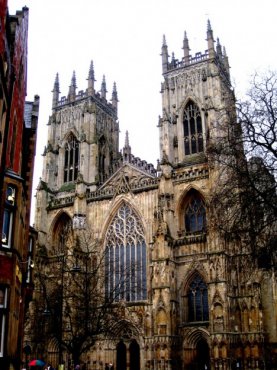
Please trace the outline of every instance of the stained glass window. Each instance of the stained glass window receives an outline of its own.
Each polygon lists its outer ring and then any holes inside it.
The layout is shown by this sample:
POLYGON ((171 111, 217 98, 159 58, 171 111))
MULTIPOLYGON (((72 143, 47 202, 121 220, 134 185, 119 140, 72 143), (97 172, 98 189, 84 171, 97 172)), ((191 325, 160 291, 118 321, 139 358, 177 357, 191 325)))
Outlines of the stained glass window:
POLYGON ((116 301, 124 300, 127 301, 137 301, 146 299, 146 245, 142 225, 136 213, 124 202, 117 212, 107 231, 106 238, 106 293, 116 301))
POLYGON ((184 143, 185 155, 188 155, 196 153, 203 152, 203 140, 202 123, 200 111, 197 105, 190 101, 189 101, 184 111, 183 121, 184 139, 184 143))
POLYGON ((209 317, 208 306, 208 295, 207 286, 198 273, 192 281, 189 286, 188 293, 188 322, 203 321, 208 321, 209 317))

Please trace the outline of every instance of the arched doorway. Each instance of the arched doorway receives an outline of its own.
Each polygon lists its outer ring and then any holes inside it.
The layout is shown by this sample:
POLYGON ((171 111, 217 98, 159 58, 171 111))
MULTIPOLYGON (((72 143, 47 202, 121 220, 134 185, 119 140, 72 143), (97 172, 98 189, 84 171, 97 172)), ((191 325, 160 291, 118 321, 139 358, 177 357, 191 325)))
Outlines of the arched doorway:
POLYGON ((122 340, 120 341, 117 346, 117 350, 116 365, 116 369, 119 370, 125 370, 127 369, 126 356, 126 347, 122 340))
POLYGON ((195 357, 192 369, 197 370, 206 370, 210 369, 210 360, 209 347, 206 341, 202 338, 197 342, 196 349, 196 357, 195 357))
POLYGON ((140 348, 136 340, 133 340, 130 345, 129 352, 130 350, 130 370, 140 370, 140 348))

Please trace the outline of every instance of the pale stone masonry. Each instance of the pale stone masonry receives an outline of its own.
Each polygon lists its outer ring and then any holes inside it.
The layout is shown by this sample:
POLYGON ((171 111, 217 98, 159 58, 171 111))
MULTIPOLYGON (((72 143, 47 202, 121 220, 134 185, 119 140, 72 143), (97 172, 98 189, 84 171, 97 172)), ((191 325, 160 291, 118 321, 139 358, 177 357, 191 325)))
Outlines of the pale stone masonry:
MULTIPOLYGON (((107 101, 105 75, 102 81, 100 93, 96 94, 93 63, 90 67, 86 91, 76 92, 76 77, 74 72, 67 97, 60 98, 58 74, 54 83, 52 111, 48 125, 48 140, 45 148, 43 172, 37 195, 35 226, 38 232, 38 244, 51 253, 59 223, 65 216, 72 221, 73 229, 90 228, 97 239, 112 251, 119 239, 113 225, 127 225, 127 215, 132 215, 133 229, 123 235, 121 249, 127 262, 128 243, 124 244, 131 234, 132 240, 142 240, 141 245, 134 241, 134 248, 142 250, 140 257, 142 269, 141 292, 124 296, 125 306, 130 306, 137 323, 128 333, 120 332, 120 322, 114 338, 99 341, 82 358, 88 369, 106 369, 109 363, 116 369, 263 369, 265 361, 265 346, 272 349, 272 357, 277 344, 276 323, 276 277, 254 266, 250 272, 242 268, 247 262, 247 254, 240 255, 236 266, 232 265, 230 256, 240 253, 234 243, 222 239, 218 230, 209 218, 209 200, 217 179, 218 168, 210 159, 207 152, 208 145, 226 133, 227 114, 234 99, 230 78, 228 57, 218 41, 215 45, 212 28, 208 22, 207 35, 207 51, 191 56, 187 34, 183 37, 183 55, 180 60, 169 56, 165 36, 162 45, 162 114, 159 120, 160 159, 157 168, 132 154, 127 132, 124 148, 119 152, 119 126, 117 118, 117 91, 114 83, 111 104, 107 101)), ((50 337, 45 350, 53 367, 58 365, 58 351, 50 337)), ((67 354, 62 354, 67 367, 70 361, 67 354)))

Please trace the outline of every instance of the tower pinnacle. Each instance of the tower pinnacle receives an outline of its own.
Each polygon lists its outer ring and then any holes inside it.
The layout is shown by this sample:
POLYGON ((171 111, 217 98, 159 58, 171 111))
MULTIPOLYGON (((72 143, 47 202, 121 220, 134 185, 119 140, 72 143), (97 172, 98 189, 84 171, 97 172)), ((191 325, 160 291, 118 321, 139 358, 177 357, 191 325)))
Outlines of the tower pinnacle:
POLYGON ((222 53, 222 50, 221 45, 219 39, 220 38, 217 38, 216 51, 218 56, 222 61, 222 55, 223 57, 222 53))
POLYGON ((73 71, 73 73, 71 81, 71 85, 69 87, 68 100, 71 102, 75 100, 76 94, 76 88, 77 88, 76 84, 76 80, 75 71, 73 71))
POLYGON ((57 106, 59 99, 59 92, 60 94, 59 85, 59 76, 57 72, 55 79, 54 86, 52 91, 53 95, 52 102, 52 108, 55 108, 57 106))
POLYGON ((207 35, 208 49, 209 57, 211 58, 215 57, 214 43, 213 32, 211 26, 210 20, 208 20, 207 29, 207 35))
POLYGON ((101 87, 101 98, 107 99, 106 98, 106 92, 107 94, 106 84, 105 75, 103 75, 103 77, 101 87))
POLYGON ((186 30, 184 33, 183 47, 184 53, 184 60, 185 64, 189 64, 189 51, 190 51, 188 38, 187 37, 186 30))
POLYGON ((126 161, 130 161, 131 159, 131 148, 129 144, 129 136, 128 131, 126 131, 125 138, 125 144, 123 148, 123 160, 126 161))
POLYGON ((91 61, 90 66, 88 77, 88 95, 94 95, 95 91, 94 88, 94 82, 96 81, 95 79, 94 70, 93 61, 91 61))
POLYGON ((165 35, 163 35, 163 40, 161 56, 162 56, 162 71, 163 73, 167 72, 168 68, 168 48, 166 42, 165 35))
POLYGON ((116 85, 115 81, 113 85, 112 98, 112 105, 117 109, 118 98, 116 85))

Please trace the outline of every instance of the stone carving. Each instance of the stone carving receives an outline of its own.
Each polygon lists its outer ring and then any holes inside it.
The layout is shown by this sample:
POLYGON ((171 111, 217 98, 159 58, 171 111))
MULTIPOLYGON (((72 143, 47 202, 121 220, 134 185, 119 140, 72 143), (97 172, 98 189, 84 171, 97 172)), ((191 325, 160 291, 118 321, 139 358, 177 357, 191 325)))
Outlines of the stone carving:
POLYGON ((86 225, 86 216, 84 215, 74 215, 73 218, 73 229, 84 229, 86 225))

